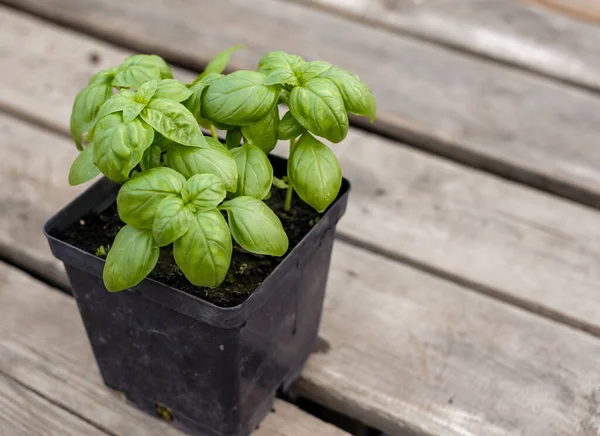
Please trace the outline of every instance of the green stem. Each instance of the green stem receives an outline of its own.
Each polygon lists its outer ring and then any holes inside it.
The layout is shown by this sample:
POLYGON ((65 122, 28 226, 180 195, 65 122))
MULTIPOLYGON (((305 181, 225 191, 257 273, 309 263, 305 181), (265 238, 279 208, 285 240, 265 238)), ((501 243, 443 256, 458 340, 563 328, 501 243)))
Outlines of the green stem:
MULTIPOLYGON (((288 182, 288 184, 284 206, 284 211, 288 212, 291 210, 293 191, 293 189, 291 181, 288 176, 287 184, 288 182)), ((291 138, 290 141, 290 155, 296 143, 296 138, 291 138)))
POLYGON ((213 138, 218 140, 219 139, 215 128, 214 125, 211 124, 210 127, 210 131, 213 138))
POLYGON ((291 182, 288 179, 288 185, 286 193, 285 201, 284 206, 284 211, 288 212, 291 210, 293 189, 291 182))

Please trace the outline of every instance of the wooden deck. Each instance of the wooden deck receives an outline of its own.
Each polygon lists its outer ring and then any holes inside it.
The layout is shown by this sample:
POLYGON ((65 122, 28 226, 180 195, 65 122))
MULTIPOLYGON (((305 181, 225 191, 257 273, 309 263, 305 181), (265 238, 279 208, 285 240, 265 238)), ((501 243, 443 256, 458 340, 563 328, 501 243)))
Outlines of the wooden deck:
MULTIPOLYGON (((309 59, 322 58, 358 73, 372 88, 379 104, 379 118, 372 126, 356 118, 345 143, 334 147, 346 176, 354 183, 346 215, 339 224, 320 335, 320 345, 293 389, 301 396, 363 424, 355 434, 417 436, 600 436, 600 8, 589 0, 221 0, 217 1, 147 0, 142 3, 117 0, 0 0, 0 411, 0 436, 122 436, 182 434, 161 421, 142 414, 102 385, 74 300, 54 289, 69 289, 62 265, 52 257, 40 230, 43 222, 82 190, 67 186, 67 171, 77 152, 67 131, 73 98, 95 70, 117 64, 133 51, 157 52, 176 65, 176 77, 188 80, 219 50, 241 42, 248 46, 233 57, 232 68, 253 67, 262 53, 281 48, 309 59)), ((346 432, 280 399, 256 435, 340 435, 346 432)))

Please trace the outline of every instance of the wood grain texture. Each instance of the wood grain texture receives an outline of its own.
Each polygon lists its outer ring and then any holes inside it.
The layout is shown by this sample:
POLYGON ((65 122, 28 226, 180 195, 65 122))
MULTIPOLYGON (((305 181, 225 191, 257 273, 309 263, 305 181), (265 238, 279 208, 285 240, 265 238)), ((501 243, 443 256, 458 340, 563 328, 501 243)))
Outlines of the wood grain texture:
MULTIPOLYGON (((4 2, 139 50, 157 52, 174 61, 194 67, 202 66, 217 52, 228 46, 246 42, 247 48, 233 56, 232 67, 254 67, 261 54, 273 49, 283 49, 311 59, 321 58, 353 71, 371 85, 379 106, 379 113, 375 128, 435 152, 577 200, 600 208, 600 149, 596 146, 600 121, 600 99, 593 95, 540 77, 403 36, 300 5, 273 0, 225 0, 221 1, 147 0, 141 9, 136 3, 117 0, 88 0, 85 4, 71 0, 2 0, 4 2)), ((366 118, 356 122, 367 123, 366 118)))
MULTIPOLYGON (((55 403, 90 422, 114 436, 183 436, 182 432, 157 419, 151 417, 126 404, 120 396, 103 385, 74 300, 32 279, 21 272, 0 262, 0 372, 55 403)), ((26 392, 16 398, 22 400, 7 410, 18 409, 21 414, 7 413, 0 414, 0 436, 3 428, 10 428, 13 419, 16 425, 27 425, 32 422, 29 432, 8 432, 5 436, 57 435, 63 436, 100 435, 98 431, 84 431, 82 425, 70 424, 75 418, 65 419, 66 412, 57 413, 47 407, 41 409, 34 400, 38 395, 26 392), (64 420, 64 432, 43 431, 43 422, 38 425, 35 420, 46 418, 50 424, 64 420)), ((276 399, 275 413, 270 413, 254 436, 342 436, 346 433, 309 415, 288 403, 276 399)), ((3 401, 5 384, 0 376, 0 407, 6 411, 3 401)))
POLYGON ((21 385, 13 380, 0 373, 0 413, 0 436, 99 436, 108 436, 108 434, 93 426, 21 385))
POLYGON ((600 20, 600 9, 597 0, 374 0, 285 0, 318 7, 375 26, 384 26, 391 31, 410 35, 517 66, 581 86, 600 89, 600 47, 596 42, 600 37, 600 28, 589 21, 600 20))
POLYGON ((2 257, 48 279, 53 283, 63 287, 69 287, 62 263, 53 258, 42 231, 42 224, 83 190, 85 186, 68 188, 68 170, 78 151, 73 146, 66 146, 65 138, 50 134, 41 128, 10 118, 0 112, 0 165, 0 250, 2 257))
POLYGON ((300 393, 308 393, 318 401, 338 405, 341 411, 364 420, 391 434, 398 434, 405 430, 437 436, 525 435, 538 436, 564 435, 595 436, 600 430, 600 351, 598 339, 481 296, 444 281, 374 255, 361 252, 339 242, 335 251, 320 334, 323 339, 322 352, 313 354, 298 386, 300 393))
MULTIPOLYGON (((600 279, 600 215, 594 211, 417 151, 374 135, 351 129, 345 144, 334 146, 346 176, 354 183, 347 214, 339 225, 340 234, 388 255, 468 285, 487 293, 600 335, 600 296, 596 290, 600 279)), ((53 276, 61 277, 62 267, 51 259, 39 229, 46 218, 79 191, 66 185, 66 174, 76 152, 70 142, 3 115, 0 124, 7 134, 0 135, 0 149, 19 158, 0 161, 0 174, 12 175, 0 187, 1 201, 10 206, 3 209, 7 219, 0 221, 0 245, 12 256, 24 255, 43 264, 51 261, 53 276), (22 221, 23 210, 33 219, 22 221), (50 196, 52 205, 42 200, 50 196), (18 246, 19 238, 27 243, 18 246)), ((9 52, 5 72, 14 78, 12 92, 21 94, 23 98, 13 98, 19 112, 66 135, 72 99, 94 70, 87 62, 91 52, 98 56, 101 67, 116 64, 128 54, 124 51, 43 23, 34 22, 18 13, 4 11, 0 41, 11 40, 11 35, 34 35, 9 52), (40 88, 32 87, 30 94, 23 83, 41 83, 40 88), (36 67, 26 63, 28 52, 36 61, 36 67), (47 46, 41 49, 34 41, 43 41, 47 46)), ((188 71, 176 70, 176 75, 186 81, 194 75, 188 71)), ((285 155, 285 146, 278 153, 285 155)))
MULTIPOLYGON (((421 435, 449 436, 510 435, 545 436, 593 436, 600 428, 600 372, 596 369, 600 358, 600 342, 596 338, 484 297, 452 284, 339 242, 335 248, 322 325, 319 349, 311 358, 296 389, 317 401, 392 434, 408 431, 421 435)), ((127 436, 132 428, 140 428, 140 434, 173 434, 149 417, 146 426, 138 424, 144 417, 119 401, 101 384, 74 301, 15 270, 0 264, 0 370, 20 382, 39 390, 42 394, 117 434, 127 436)), ((328 427, 286 414, 274 424, 283 406, 278 402, 275 414, 271 414, 260 430, 266 435, 273 428, 283 435, 299 434, 304 435, 337 434, 328 427)))
MULTIPOLYGON (((598 431, 598 343, 597 339, 385 259, 339 243, 334 256, 323 323, 320 352, 312 358, 298 386, 307 396, 394 435, 407 430, 428 435, 478 435, 589 436, 598 431)), ((440 269, 457 264, 461 275, 486 283, 486 258, 506 268, 504 278, 498 273, 494 280, 502 280, 502 293, 542 308, 563 311, 556 303, 581 284, 575 280, 560 282, 564 268, 571 268, 586 280, 594 281, 593 255, 584 254, 596 246, 593 228, 596 212, 400 146, 377 137, 353 131, 347 145, 336 147, 346 174, 355 182, 348 214, 339 224, 346 236, 356 238, 368 229, 366 239, 394 256, 412 259, 412 249, 427 266, 440 269), (537 299, 537 276, 513 268, 527 256, 549 262, 544 270, 558 283, 537 299), (517 216, 496 217, 496 208, 504 207, 517 216), (562 262, 571 254, 579 252, 575 264, 562 262), (532 203, 520 217, 521 201, 532 203), (460 252, 460 245, 469 242, 476 247, 460 252), (556 241, 553 236, 568 234, 556 241)), ((67 300, 52 293, 57 302, 43 301, 26 293, 37 286, 1 277, 0 290, 0 322, 11 341, 34 340, 28 347, 37 351, 45 343, 58 344, 60 356, 70 356, 71 341, 65 341, 54 317, 69 318, 61 309, 67 300), (49 320, 32 326, 29 335, 23 332, 22 320, 49 320), (20 300, 18 308, 8 303, 20 300)), ((23 107, 41 119, 52 119, 49 112, 66 112, 77 89, 48 106, 40 94, 37 106, 23 107)), ((64 31, 47 26, 51 31, 37 38, 60 45, 51 35, 65 35, 64 31)), ((46 154, 57 150, 37 147, 34 157, 43 161, 46 154)), ((10 125, 29 130, 29 125, 4 117, 10 125)), ((594 294, 585 295, 588 308, 596 304, 594 294)), ((60 64, 60 48, 54 48, 52 61, 60 64)), ((64 70, 60 79, 78 86, 64 70)), ((50 133, 38 131, 42 136, 32 143, 41 144, 50 133)), ((62 169, 54 169, 64 175, 70 162, 65 159, 62 169)), ((65 119, 56 122, 59 130, 66 131, 65 119)), ((8 65, 13 78, 19 63, 8 65)), ((49 58, 39 57, 40 71, 49 58)), ((95 43, 96 49, 109 50, 107 45, 95 43)), ((70 141, 64 138, 62 147, 71 149, 70 141)), ((56 188, 72 194, 67 184, 56 188)), ((30 223, 22 232, 37 228, 30 223)), ((19 75, 35 74, 24 69, 19 75)), ((94 366, 90 353, 87 363, 94 366)), ((72 304, 72 317, 78 317, 72 304)), ((53 361, 45 356, 39 361, 53 361)))
POLYGON ((547 7, 561 14, 574 17, 578 19, 588 21, 596 24, 600 23, 600 6, 597 1, 593 0, 520 0, 547 7))

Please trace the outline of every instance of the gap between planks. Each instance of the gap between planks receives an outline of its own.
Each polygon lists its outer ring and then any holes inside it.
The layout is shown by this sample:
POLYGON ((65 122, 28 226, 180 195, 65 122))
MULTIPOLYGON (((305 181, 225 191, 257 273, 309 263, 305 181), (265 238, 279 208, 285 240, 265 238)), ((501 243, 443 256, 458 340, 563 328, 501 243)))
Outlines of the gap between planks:
POLYGON ((397 0, 279 0, 306 5, 396 33, 439 45, 447 49, 454 50, 535 73, 548 78, 595 92, 600 91, 600 79, 597 73, 600 65, 597 59, 600 52, 594 41, 600 38, 600 27, 579 20, 598 21, 600 14, 594 12, 586 13, 591 7, 569 0, 397 0))
MULTIPOLYGON (((377 136, 351 129, 346 144, 334 147, 346 175, 354 184, 347 214, 339 225, 340 234, 353 242, 481 291, 500 299, 596 334, 600 334, 600 325, 596 315, 600 307, 600 297, 596 291, 600 276, 597 248, 600 244, 600 215, 595 211, 408 148, 377 136)), ((11 79, 0 84, 0 99, 55 126, 66 137, 72 98, 95 70, 119 63, 128 52, 5 9, 1 15, 5 56, 0 61, 0 67, 11 79), (83 62, 91 53, 100 58, 99 65, 83 62), (30 65, 27 60, 36 59, 35 65, 30 65)), ((13 256, 24 256, 24 263, 34 259, 41 272, 66 282, 61 267, 49 256, 46 242, 37 233, 41 223, 82 189, 66 187, 65 177, 76 152, 69 141, 3 117, 1 146, 16 158, 0 163, 0 174, 13 175, 6 182, 2 199, 9 217, 0 229, 0 242, 11 249, 17 236, 24 241, 22 248, 12 250, 13 256)), ((193 73, 177 70, 176 75, 189 79, 193 73)))
POLYGON ((0 436, 21 436, 42 435, 51 436, 78 436, 82 435, 91 436, 118 436, 113 433, 105 432, 97 426, 69 411, 18 381, 7 376, 4 372, 0 369, 0 406, 3 412, 0 418, 0 436))
MULTIPOLYGON (((28 436, 36 434, 46 434, 54 436, 104 435, 121 436, 183 436, 183 433, 157 418, 152 417, 125 403, 121 395, 103 385, 74 300, 25 275, 20 271, 0 262, 0 359, 0 404, 2 400, 4 382, 3 377, 10 377, 20 390, 32 391, 16 398, 25 398, 18 410, 22 414, 4 413, 0 416, 0 436, 3 429, 10 429, 13 422, 17 423, 44 420, 60 428, 62 432, 54 431, 53 426, 23 433, 10 432, 6 436, 28 436), (35 405, 41 401, 51 405, 58 411, 41 413, 45 409, 35 405)), ((276 399, 274 405, 275 413, 270 413, 253 436, 343 436, 347 433, 304 412, 289 403, 276 399)))
MULTIPOLYGON (((375 427, 394 434, 409 428, 420 434, 468 434, 505 435, 514 434, 515 428, 526 428, 531 435, 576 434, 578 424, 594 430, 596 388, 599 384, 594 371, 598 341, 579 332, 470 292, 462 288, 344 244, 337 243, 321 334, 326 345, 314 356, 297 387, 306 396, 375 427), (530 392, 542 392, 535 397, 530 392)), ((76 153, 69 141, 23 124, 26 136, 17 136, 19 122, 11 122, 12 131, 4 130, 4 137, 13 138, 25 155, 36 157, 51 170, 42 176, 59 181, 41 183, 66 196, 73 194, 61 178, 71 159, 60 158, 60 150, 76 153), (53 161, 38 152, 41 142, 58 160, 53 161)), ((415 167, 429 168, 430 156, 423 160, 412 151, 398 155, 400 148, 394 145, 382 146, 379 140, 373 140, 382 160, 394 166, 399 158, 415 167)), ((43 313, 56 315, 60 311, 46 302, 32 313, 12 309, 0 319, 14 326, 23 319, 44 319, 43 313)), ((371 198, 378 183, 364 184, 367 173, 355 171, 355 191, 360 198, 371 198)), ((21 190, 41 177, 36 160, 19 168, 23 176, 21 190)), ((38 207, 57 208, 64 204, 45 194, 38 207)), ((46 343, 51 330, 48 325, 41 325, 33 336, 46 343)), ((481 174, 474 185, 495 179, 481 174)), ((37 227, 30 221, 25 228, 34 236, 37 227)), ((30 296, 12 292, 8 295, 34 301, 30 296)), ((27 289, 32 287, 16 283, 5 286, 27 289)), ((364 144, 367 139, 359 135, 355 141, 364 144)), ((453 180, 460 181, 464 175, 461 170, 453 180)), ((46 244, 38 233, 35 243, 46 244)), ((453 168, 454 164, 446 162, 441 168, 453 168)))
MULTIPOLYGON (((295 389, 309 398, 391 434, 406 432, 419 435, 452 436, 476 435, 501 436, 524 434, 535 436, 587 436, 600 429, 600 374, 595 370, 600 356, 600 341, 582 333, 467 291, 455 285, 342 243, 336 243, 320 333, 322 345, 310 359, 295 389)), ((150 434, 178 434, 173 429, 116 400, 115 395, 103 387, 74 301, 10 267, 0 264, 0 369, 15 379, 38 390, 45 396, 81 414, 117 434, 132 434, 131 428, 151 429, 150 434)), ((287 425, 285 434, 315 435, 320 433, 277 413, 269 416, 275 428, 287 425)), ((323 427, 338 435, 339 429, 323 427)), ((270 435, 267 424, 260 429, 270 435)))
MULTIPOLYGON (((83 7, 70 0, 2 0, 6 4, 138 50, 156 52, 175 62, 195 68, 201 67, 217 52, 227 46, 248 41, 246 50, 234 56, 232 67, 254 67, 261 53, 276 47, 308 57, 326 59, 358 74, 372 87, 380 108, 378 120, 371 128, 409 142, 413 145, 487 171, 600 208, 600 157, 596 145, 600 120, 600 99, 581 90, 530 74, 480 60, 433 45, 317 11, 307 6, 274 0, 226 0, 204 4, 177 1, 166 4, 160 0, 147 0, 142 20, 134 3, 121 3, 117 0, 91 0, 83 7), (218 20, 206 20, 197 25, 196 16, 221 17, 229 26, 221 26, 218 20)), ((370 127, 366 120, 354 119, 363 126, 370 127)))

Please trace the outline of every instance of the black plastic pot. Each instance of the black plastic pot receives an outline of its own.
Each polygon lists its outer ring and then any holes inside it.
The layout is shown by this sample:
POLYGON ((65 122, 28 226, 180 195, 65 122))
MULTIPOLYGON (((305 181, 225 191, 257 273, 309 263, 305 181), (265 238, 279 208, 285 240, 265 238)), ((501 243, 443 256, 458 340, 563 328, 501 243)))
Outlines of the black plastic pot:
MULTIPOLYGON (((101 278, 104 260, 66 243, 54 237, 91 211, 101 212, 114 202, 119 186, 103 178, 67 206, 45 224, 44 229, 54 256, 63 261, 102 376, 106 385, 123 393, 129 401, 144 411, 171 419, 176 426, 193 434, 204 435, 246 435, 255 429, 271 408, 275 393, 280 388, 287 389, 299 374, 307 358, 315 348, 336 225, 345 211, 350 185, 344 180, 340 195, 300 243, 289 252, 284 259, 244 303, 232 308, 221 308, 198 298, 150 279, 129 290, 118 293, 107 293, 101 278)), ((285 172, 286 160, 271 156, 276 175, 285 172)))

